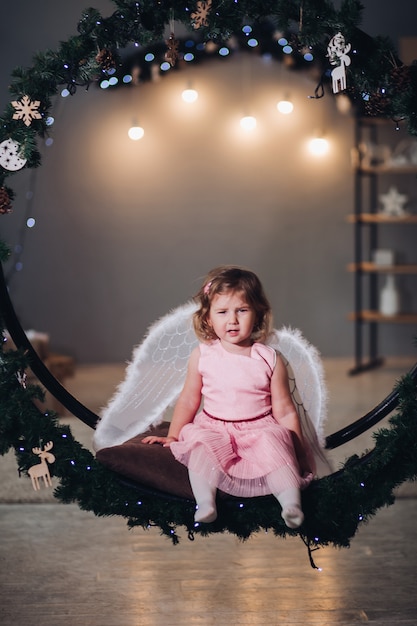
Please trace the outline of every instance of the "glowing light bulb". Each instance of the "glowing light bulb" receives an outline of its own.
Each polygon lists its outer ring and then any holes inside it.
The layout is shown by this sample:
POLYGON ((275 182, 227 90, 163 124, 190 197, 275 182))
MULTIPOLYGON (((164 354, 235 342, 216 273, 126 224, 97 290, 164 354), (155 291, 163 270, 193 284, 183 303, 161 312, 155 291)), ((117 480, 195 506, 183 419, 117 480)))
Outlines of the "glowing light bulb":
POLYGON ((321 156, 325 155, 328 151, 329 147, 328 141, 322 137, 316 137, 311 139, 309 143, 309 151, 315 156, 321 156))
POLYGON ((130 139, 136 141, 140 139, 144 136, 144 130, 142 127, 138 126, 132 126, 128 131, 128 135, 130 139))
POLYGON ((281 101, 277 103, 277 108, 279 112, 286 115, 292 113, 294 106, 292 102, 288 100, 281 100, 281 101))
POLYGON ((189 89, 185 89, 182 93, 182 98, 184 102, 191 103, 195 102, 198 98, 198 93, 195 89, 187 88, 189 89))
POLYGON ((257 124, 256 118, 252 116, 246 116, 240 119, 240 126, 246 131, 251 131, 255 129, 257 124))

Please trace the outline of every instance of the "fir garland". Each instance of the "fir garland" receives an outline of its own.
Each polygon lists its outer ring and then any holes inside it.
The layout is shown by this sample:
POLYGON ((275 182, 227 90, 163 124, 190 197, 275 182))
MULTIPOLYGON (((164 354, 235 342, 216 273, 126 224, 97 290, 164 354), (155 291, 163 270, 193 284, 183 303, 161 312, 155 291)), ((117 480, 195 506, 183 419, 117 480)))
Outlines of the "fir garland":
MULTIPOLYGON (((304 494, 305 522, 300 530, 292 531, 283 524, 278 503, 271 497, 228 501, 220 504, 217 522, 206 527, 194 527, 194 502, 181 501, 131 485, 98 463, 92 454, 74 439, 68 426, 60 425, 56 413, 39 411, 35 402, 44 396, 39 386, 25 383, 24 373, 29 365, 27 357, 22 351, 6 351, 3 345, 0 360, 0 455, 14 448, 20 471, 27 473, 34 460, 32 449, 53 441, 55 460, 50 472, 61 481, 54 494, 63 503, 76 502, 82 508, 101 516, 120 515, 126 518, 129 526, 156 526, 176 544, 178 527, 185 527, 190 539, 196 533, 205 534, 229 531, 244 540, 259 529, 272 530, 277 536, 300 535, 311 551, 322 545, 348 546, 360 523, 365 522, 381 507, 393 503, 393 490, 398 484, 417 477, 417 402, 415 384, 411 376, 404 376, 398 387, 401 400, 397 414, 390 421, 391 427, 375 434, 375 450, 364 458, 352 457, 338 474, 314 482, 304 494)), ((266 18, 277 28, 290 33, 296 48, 310 47, 326 68, 326 50, 329 39, 340 31, 352 43, 353 61, 348 70, 349 95, 363 114, 364 102, 376 101, 378 113, 397 120, 404 119, 411 134, 417 135, 417 64, 405 68, 398 59, 392 43, 386 38, 371 38, 358 29, 363 5, 356 0, 344 0, 339 11, 327 0, 242 0, 228 3, 223 0, 153 1, 114 0, 117 9, 109 18, 103 18, 96 9, 87 9, 81 16, 77 35, 62 43, 57 50, 36 54, 32 68, 17 68, 13 73, 10 91, 14 99, 0 119, 0 143, 11 139, 19 145, 19 152, 29 168, 41 165, 37 141, 50 133, 47 121, 52 99, 63 84, 73 95, 79 86, 86 86, 110 74, 120 64, 118 52, 132 42, 145 46, 161 40, 166 25, 174 20, 183 23, 193 31, 198 23, 199 36, 204 40, 226 40, 241 27, 244 20, 258 25, 266 18), (23 117, 22 100, 26 96, 36 114, 23 117)), ((4 181, 14 173, 0 166, 1 213, 8 214, 14 194, 4 181)), ((0 259, 5 260, 7 253, 6 245, 0 242, 0 259)))
MULTIPOLYGON (((69 426, 60 424, 57 413, 39 410, 35 401, 43 399, 43 391, 38 385, 26 384, 24 373, 30 365, 29 357, 21 350, 6 350, 3 342, 0 360, 0 455, 14 448, 20 472, 27 474, 35 459, 32 448, 42 448, 48 442, 53 442, 55 461, 50 467, 51 474, 59 479, 59 485, 53 495, 63 503, 75 502, 84 510, 92 511, 99 516, 119 515, 127 519, 128 526, 146 528, 156 526, 175 543, 179 542, 178 527, 185 527, 189 538, 197 534, 205 535, 227 531, 244 540, 260 530, 272 530, 276 536, 300 535, 309 549, 311 564, 315 566, 310 553, 318 547, 331 544, 338 547, 348 547, 360 523, 366 522, 381 507, 394 503, 393 489, 407 480, 414 480, 417 476, 417 395, 414 375, 408 374, 398 383, 399 403, 398 411, 390 420, 390 428, 381 429, 374 435, 375 445, 373 451, 362 457, 352 456, 338 473, 313 482, 303 494, 303 504, 306 520, 299 530, 288 530, 281 517, 279 503, 271 496, 247 499, 233 499, 219 502, 219 517, 213 524, 196 526, 194 522, 195 503, 153 491, 132 483, 101 465, 90 452, 74 439, 69 426)), ((0 255, 3 261, 7 252, 3 245, 0 255)))
POLYGON ((365 522, 383 506, 392 504, 394 500, 393 489, 403 482, 417 478, 417 398, 415 381, 410 374, 405 375, 398 385, 400 401, 398 411, 390 420, 390 428, 383 428, 374 435, 375 445, 373 451, 362 457, 352 456, 338 473, 313 482, 302 496, 306 519, 300 530, 289 530, 281 519, 279 503, 271 496, 247 499, 233 499, 219 502, 219 517, 213 524, 196 526, 194 522, 195 503, 154 492, 126 480, 100 464, 91 453, 75 440, 68 425, 60 425, 57 414, 38 410, 36 400, 43 399, 43 392, 38 385, 25 384, 23 373, 29 365, 27 356, 20 351, 7 351, 3 349, 0 361, 0 454, 15 450, 19 471, 27 474, 35 459, 31 448, 41 447, 51 440, 56 461, 50 467, 51 474, 59 479, 60 483, 53 494, 63 503, 75 502, 84 510, 92 511, 99 516, 119 515, 126 518, 129 527, 141 526, 145 529, 155 525, 176 544, 179 540, 178 527, 185 527, 188 535, 230 532, 244 540, 259 530, 272 530, 276 536, 300 535, 311 550, 329 544, 339 547, 347 547, 355 534, 359 524, 365 522))
MULTIPOLYGON (((41 158, 36 141, 50 134, 48 119, 52 104, 51 100, 63 85, 73 95, 79 86, 86 86, 112 74, 121 64, 119 52, 133 42, 141 48, 164 40, 164 28, 175 21, 183 24, 203 41, 225 41, 234 33, 239 33, 244 22, 260 29, 267 21, 270 35, 277 30, 289 33, 294 50, 311 49, 324 69, 323 80, 329 80, 330 73, 327 56, 327 44, 338 31, 352 44, 352 62, 348 69, 348 94, 357 106, 360 113, 369 112, 398 120, 404 120, 411 134, 417 135, 417 63, 405 67, 398 58, 392 42, 386 37, 370 37, 359 29, 363 5, 357 0, 343 0, 338 11, 330 0, 241 0, 234 2, 219 0, 144 0, 140 3, 130 0, 114 0, 117 9, 108 17, 103 17, 97 9, 89 8, 83 12, 78 24, 78 33, 59 45, 58 49, 38 53, 34 56, 32 68, 17 67, 13 72, 9 90, 15 102, 21 102, 24 97, 39 103, 39 115, 26 124, 16 120, 16 111, 10 102, 0 119, 0 142, 11 139, 19 145, 19 155, 28 160, 25 167, 32 168, 40 165, 41 158)), ((13 192, 4 182, 14 173, 0 166, 0 185, 12 200, 13 192)))

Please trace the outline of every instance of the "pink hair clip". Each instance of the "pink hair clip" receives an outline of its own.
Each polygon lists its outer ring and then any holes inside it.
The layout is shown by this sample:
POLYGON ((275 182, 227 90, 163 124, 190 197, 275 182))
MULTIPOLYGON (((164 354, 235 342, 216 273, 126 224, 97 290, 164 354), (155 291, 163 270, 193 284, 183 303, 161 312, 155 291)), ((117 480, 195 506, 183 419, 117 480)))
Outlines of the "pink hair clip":
POLYGON ((210 288, 212 284, 212 281, 208 282, 204 287, 203 292, 206 296, 209 292, 210 288))

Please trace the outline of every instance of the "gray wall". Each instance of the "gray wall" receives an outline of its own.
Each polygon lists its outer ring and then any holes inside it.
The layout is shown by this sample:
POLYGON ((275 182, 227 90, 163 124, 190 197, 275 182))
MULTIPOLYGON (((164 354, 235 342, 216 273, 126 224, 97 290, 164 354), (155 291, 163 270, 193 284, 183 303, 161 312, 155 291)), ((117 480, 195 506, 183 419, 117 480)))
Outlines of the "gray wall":
MULTIPOLYGON (((52 347, 74 355, 80 362, 125 361, 152 321, 193 295, 207 270, 220 263, 246 264, 260 274, 274 307, 276 323, 297 326, 327 356, 350 356, 353 352, 353 328, 346 318, 352 307, 353 281, 345 269, 353 254, 353 232, 345 220, 353 205, 353 179, 349 155, 353 142, 353 121, 337 111, 336 99, 329 95, 319 101, 307 99, 317 84, 312 76, 290 73, 279 65, 246 55, 169 74, 159 83, 143 85, 135 89, 104 92, 94 87, 56 103, 54 145, 42 148, 44 164, 35 174, 23 171, 8 180, 18 194, 13 214, 1 217, 1 235, 12 246, 18 239, 27 209, 37 220, 36 228, 26 231, 22 271, 13 275, 9 289, 24 327, 50 332, 52 347), (330 143, 330 154, 318 160, 308 155, 305 142, 316 130, 323 129, 330 143), (236 123, 247 105, 258 118, 258 133, 248 138, 236 132, 236 123), (297 108, 290 117, 281 116, 274 108, 286 85, 297 108), (196 107, 189 109, 180 100, 180 93, 190 79, 201 94, 196 107), (142 142, 131 142, 125 134, 136 116, 147 131, 142 142), (27 191, 34 190, 33 201, 26 200, 27 191)), ((14 2, 0 28, 0 47, 7 71, 0 83, 2 99, 7 103, 7 76, 17 64, 29 65, 34 51, 53 47, 73 33, 85 2, 23 1, 14 2)), ((372 34, 386 34, 395 23, 395 34, 411 35, 409 14, 411 2, 397 2, 395 8, 367 1, 363 29, 372 34)), ((390 325, 381 328, 381 351, 385 354, 413 353, 412 339, 417 329, 390 325)), ((394 232, 396 247, 413 247, 414 232, 394 232)), ((110 2, 93 2, 105 15, 115 9, 110 2)), ((415 189, 408 186, 405 192, 417 203, 415 189)))

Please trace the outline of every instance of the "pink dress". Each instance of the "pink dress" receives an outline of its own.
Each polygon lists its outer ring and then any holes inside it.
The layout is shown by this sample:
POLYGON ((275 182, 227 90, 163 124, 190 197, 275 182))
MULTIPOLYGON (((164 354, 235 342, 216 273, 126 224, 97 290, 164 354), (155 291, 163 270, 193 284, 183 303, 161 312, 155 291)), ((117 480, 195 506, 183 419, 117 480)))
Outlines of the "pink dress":
POLYGON ((277 422, 272 415, 270 383, 276 360, 276 353, 271 347, 258 343, 253 344, 250 356, 244 356, 226 351, 218 340, 208 344, 200 344, 199 370, 203 382, 202 393, 204 400, 204 409, 197 414, 193 421, 182 428, 178 442, 171 443, 170 448, 176 459, 193 471, 205 477, 212 485, 229 494, 241 497, 250 497, 280 493, 291 487, 305 488, 312 479, 312 474, 301 476, 293 444, 291 431, 277 422))

